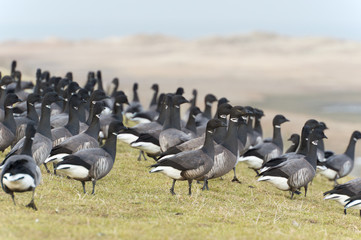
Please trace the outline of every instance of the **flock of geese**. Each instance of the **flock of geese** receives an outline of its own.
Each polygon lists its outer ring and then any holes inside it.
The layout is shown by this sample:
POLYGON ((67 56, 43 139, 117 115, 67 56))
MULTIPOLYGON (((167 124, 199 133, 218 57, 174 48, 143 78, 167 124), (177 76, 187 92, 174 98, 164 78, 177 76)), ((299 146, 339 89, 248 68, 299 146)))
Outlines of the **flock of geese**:
POLYGON ((89 72, 85 86, 80 87, 70 72, 63 77, 53 76, 47 71, 36 70, 36 83, 22 81, 20 72, 12 61, 10 75, 0 76, 0 151, 11 149, 1 163, 1 173, 0 178, 2 189, 11 196, 15 205, 14 192, 33 191, 32 199, 27 206, 37 210, 34 200, 35 189, 41 182, 41 172, 39 167, 43 164, 48 173, 59 174, 81 182, 85 194, 86 192, 85 182, 92 181, 92 195, 98 180, 106 176, 111 170, 115 161, 117 140, 139 150, 138 160, 149 157, 157 161, 151 166, 150 173, 162 173, 173 180, 170 190, 170 194, 175 194, 175 185, 177 181, 188 181, 189 195, 192 195, 192 181, 203 182, 202 190, 209 190, 209 180, 219 178, 232 171, 234 175, 232 182, 239 182, 236 173, 236 167, 240 162, 245 164, 256 173, 259 182, 268 182, 280 190, 290 192, 292 199, 303 187, 305 198, 310 184, 317 173, 336 183, 334 189, 324 193, 326 199, 337 200, 345 209, 352 208, 361 209, 361 178, 355 179, 340 185, 337 180, 348 175, 353 170, 356 141, 361 138, 361 132, 354 131, 343 154, 336 154, 331 151, 325 151, 324 143, 326 124, 313 119, 306 121, 299 134, 292 134, 289 139, 293 144, 284 152, 280 126, 289 121, 284 115, 276 115, 273 119, 273 138, 263 138, 261 119, 264 115, 262 110, 249 106, 232 106, 226 98, 217 99, 213 94, 206 95, 204 101, 205 108, 203 112, 196 106, 197 98, 197 91, 193 90, 193 98, 189 101, 183 97, 184 90, 180 87, 173 93, 159 93, 159 87, 156 83, 151 88, 154 93, 147 110, 140 103, 138 93, 138 83, 133 85, 133 100, 129 102, 124 92, 119 89, 119 81, 116 77, 112 82, 113 88, 111 93, 106 94, 103 87, 101 71, 89 72), (187 102, 191 105, 185 112, 187 121, 182 121, 180 107, 187 102), (137 123, 132 127, 127 127, 128 120, 137 123), (216 103, 216 113, 212 116, 212 105, 216 103))

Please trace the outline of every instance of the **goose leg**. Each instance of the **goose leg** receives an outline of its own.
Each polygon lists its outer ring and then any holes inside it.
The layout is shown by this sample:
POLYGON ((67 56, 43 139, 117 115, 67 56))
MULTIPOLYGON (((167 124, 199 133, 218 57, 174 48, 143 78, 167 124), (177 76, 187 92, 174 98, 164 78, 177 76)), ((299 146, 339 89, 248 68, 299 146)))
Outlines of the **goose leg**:
POLYGON ((92 193, 93 196, 95 193, 95 189, 96 181, 94 178, 92 181, 93 186, 92 193))
POLYGON ((25 206, 33 209, 36 211, 38 210, 35 204, 34 199, 35 191, 35 187, 33 190, 32 198, 29 204, 25 206))
POLYGON ((141 151, 143 157, 146 162, 147 159, 145 155, 144 151, 141 151))
POLYGON ((236 175, 236 169, 234 166, 233 170, 234 174, 234 179, 233 177, 232 182, 242 183, 238 180, 238 179, 236 175))
POLYGON ((84 181, 81 181, 83 189, 83 193, 86 194, 85 183, 84 181))
POLYGON ((137 160, 140 161, 141 160, 141 156, 142 152, 140 149, 139 154, 137 160))
POLYGON ((54 175, 56 175, 56 163, 53 163, 53 167, 54 171, 53 169, 54 175))
POLYGON ((205 177, 204 182, 202 189, 204 191, 205 190, 209 190, 208 185, 208 181, 205 177))
MULTIPOLYGON (((344 214, 347 215, 347 211, 348 210, 344 209, 344 214)), ((360 209, 360 213, 361 215, 361 211, 360 209)))
POLYGON ((49 172, 50 174, 50 170, 48 168, 46 163, 44 163, 44 166, 48 174, 49 172))
POLYGON ((189 195, 192 195, 191 189, 192 185, 192 181, 194 180, 188 180, 189 190, 189 195))
POLYGON ((335 186, 339 185, 339 182, 338 184, 337 179, 334 179, 334 184, 335 186))
POLYGON ((294 195, 294 191, 291 191, 291 200, 292 200, 294 195))
POLYGON ((308 186, 307 183, 304 187, 305 191, 305 196, 306 198, 308 186))
POLYGON ((254 169, 255 173, 256 171, 256 176, 254 177, 259 177, 259 173, 258 170, 254 169))
POLYGON ((174 189, 176 181, 174 178, 172 185, 171 189, 170 187, 170 192, 172 195, 176 195, 175 191, 174 193, 174 189))
POLYGON ((16 207, 15 197, 13 192, 10 193, 10 194, 13 202, 16 207))

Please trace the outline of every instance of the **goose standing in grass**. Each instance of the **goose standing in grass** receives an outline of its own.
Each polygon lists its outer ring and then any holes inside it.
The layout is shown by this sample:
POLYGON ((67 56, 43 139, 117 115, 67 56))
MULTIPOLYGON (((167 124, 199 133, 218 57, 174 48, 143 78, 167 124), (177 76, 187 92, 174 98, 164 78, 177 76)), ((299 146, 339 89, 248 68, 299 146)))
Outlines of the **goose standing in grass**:
POLYGON ((304 187, 305 191, 305 197, 307 194, 308 185, 312 180, 316 174, 317 156, 317 144, 319 140, 326 137, 323 132, 323 130, 319 128, 315 128, 311 133, 309 137, 310 147, 306 157, 298 158, 294 160, 288 159, 275 166, 270 167, 266 170, 261 172, 258 176, 262 176, 257 181, 264 181, 269 182, 279 189, 285 191, 291 191, 291 199, 293 199, 293 195, 301 188, 304 187))
POLYGON ((7 86, 11 83, 13 82, 13 78, 9 76, 5 76, 1 78, 0 85, 0 121, 3 121, 5 117, 4 105, 7 94, 7 86))
POLYGON ((273 158, 280 156, 283 152, 283 144, 281 132, 281 124, 290 121, 282 115, 276 115, 273 120, 273 137, 271 142, 265 142, 248 150, 244 155, 239 158, 239 162, 244 162, 252 169, 258 174, 258 171, 264 163, 268 161, 273 158))
POLYGON ((361 133, 358 131, 354 131, 352 134, 345 152, 342 154, 334 155, 330 157, 324 162, 321 164, 324 166, 319 166, 317 167, 321 170, 320 173, 322 175, 329 179, 330 181, 334 181, 335 185, 338 185, 337 179, 347 176, 352 170, 354 166, 355 145, 356 145, 357 140, 361 138, 361 133))
POLYGON ((100 126, 99 120, 100 114, 103 110, 103 103, 98 102, 94 105, 92 121, 90 125, 86 131, 79 134, 71 137, 67 139, 58 145, 52 148, 50 155, 45 161, 45 163, 51 162, 56 163, 63 160, 64 157, 70 154, 74 153, 83 149, 99 147, 98 138, 100 126))
MULTIPOLYGON (((37 132, 34 137, 32 148, 32 155, 34 159, 38 166, 44 163, 45 160, 49 155, 51 151, 52 147, 51 133, 50 118, 51 104, 57 101, 63 100, 54 92, 50 92, 45 95, 42 104, 42 109, 41 116, 37 130, 37 132)), ((4 161, 6 161, 10 156, 20 154, 24 146, 24 137, 15 145, 7 155, 4 161)), ((49 171, 45 163, 46 170, 49 171)))
POLYGON ((66 156, 63 161, 58 163, 56 166, 56 171, 73 179, 80 181, 82 184, 84 193, 86 193, 85 186, 85 181, 92 181, 93 187, 92 194, 95 194, 95 186, 97 181, 102 178, 106 176, 111 170, 115 161, 116 151, 117 133, 124 127, 121 121, 113 121, 109 127, 108 137, 105 143, 102 147, 98 148, 94 148, 84 149, 73 154, 66 156))
MULTIPOLYGON (((361 192, 361 178, 357 178, 346 182, 346 183, 335 186, 332 190, 328 191, 323 194, 325 196, 324 199, 327 200, 332 200, 336 201, 343 206, 345 206, 348 202, 349 198, 353 197, 360 194, 361 192)), ((344 212, 346 215, 346 209, 345 207, 344 212)), ((360 216, 361 214, 361 209, 360 211, 360 216)))
POLYGON ((351 197, 345 200, 346 203, 344 207, 344 213, 346 216, 347 212, 347 209, 352 208, 352 209, 356 209, 360 210, 360 218, 361 216, 361 194, 360 192, 354 196, 351 197))
POLYGON ((37 210, 37 208, 34 202, 35 189, 41 181, 41 174, 40 169, 35 162, 32 156, 32 146, 33 138, 36 132, 35 128, 32 124, 28 124, 26 130, 26 134, 25 138, 24 147, 20 155, 15 155, 8 158, 5 164, 2 169, 0 177, 1 183, 2 188, 6 193, 11 195, 13 202, 16 206, 14 192, 18 192, 33 191, 31 202, 26 206, 37 210))
POLYGON ((203 191, 204 189, 208 189, 208 180, 215 178, 222 177, 233 169, 234 171, 234 177, 233 182, 240 182, 236 176, 235 166, 239 155, 237 137, 237 129, 240 121, 244 121, 241 116, 245 116, 250 113, 245 107, 236 106, 231 109, 230 116, 230 120, 227 133, 223 140, 221 144, 217 144, 215 147, 214 163, 210 171, 200 178, 196 179, 200 181, 204 181, 203 191))
POLYGON ((5 116, 4 120, 0 123, 0 151, 4 152, 3 151, 12 144, 15 139, 16 135, 16 128, 17 128, 15 120, 14 119, 13 112, 12 108, 14 107, 12 105, 20 101, 16 94, 10 93, 6 96, 6 97, 4 105, 5 109, 5 116))
POLYGON ((193 179, 198 179, 205 175, 212 168, 214 161, 214 146, 213 137, 214 129, 221 127, 225 127, 226 125, 218 119, 211 119, 207 125, 206 134, 203 147, 198 150, 182 152, 171 157, 159 161, 155 164, 150 167, 154 168, 149 172, 152 173, 160 172, 173 179, 173 183, 170 191, 172 195, 175 195, 174 188, 175 184, 177 180, 188 180, 189 190, 189 195, 191 195, 191 191, 192 183, 193 179))
POLYGON ((163 128, 159 136, 159 140, 160 146, 162 151, 165 151, 170 148, 181 143, 189 140, 192 138, 190 134, 187 134, 182 131, 181 132, 180 115, 180 105, 188 102, 183 96, 179 95, 167 96, 168 108, 168 115, 164 123, 163 128))

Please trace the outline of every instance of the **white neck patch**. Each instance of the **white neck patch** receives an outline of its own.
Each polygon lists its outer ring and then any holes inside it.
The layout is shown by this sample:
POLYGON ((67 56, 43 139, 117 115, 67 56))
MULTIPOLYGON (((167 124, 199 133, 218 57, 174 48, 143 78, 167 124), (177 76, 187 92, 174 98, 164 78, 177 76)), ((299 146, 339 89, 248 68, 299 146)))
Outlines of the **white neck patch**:
POLYGON ((238 118, 231 118, 230 120, 233 122, 238 122, 238 118))
POLYGON ((248 119, 247 116, 242 116, 243 121, 244 120, 247 120, 248 119))
POLYGON ((30 106, 34 106, 34 104, 33 103, 29 103, 30 106))
POLYGON ((223 115, 225 114, 219 116, 221 117, 219 118, 223 118, 223 119, 227 118, 227 115, 223 115))
POLYGON ((254 120, 254 116, 250 116, 250 119, 254 120))
POLYGON ((78 110, 78 107, 74 106, 73 108, 76 110, 78 110))
POLYGON ((121 106, 121 104, 119 103, 114 104, 117 106, 121 106))
POLYGON ((119 134, 115 133, 111 133, 116 136, 119 134))
POLYGON ((353 138, 354 141, 357 141, 357 138, 353 138))
POLYGON ((5 90, 6 89, 6 85, 3 85, 2 84, 1 89, 5 90))
POLYGON ((50 110, 51 106, 49 105, 45 105, 47 109, 48 107, 50 110))
POLYGON ((6 106, 7 109, 13 109, 13 107, 11 106, 6 106))
POLYGON ((209 130, 206 131, 211 134, 213 133, 213 131, 209 130))
POLYGON ((175 105, 176 108, 180 108, 180 106, 179 105, 175 105))
POLYGON ((212 103, 210 102, 206 102, 207 107, 208 106, 212 106, 212 103))
POLYGON ((99 118, 100 118, 100 114, 96 114, 96 117, 99 118))
POLYGON ((312 144, 316 146, 317 146, 318 142, 317 140, 313 141, 312 140, 312 144))
POLYGON ((281 128, 281 126, 279 125, 275 125, 275 128, 281 128))
POLYGON ((193 118, 196 118, 196 115, 192 115, 193 118))
POLYGON ((92 101, 92 104, 96 104, 96 101, 92 101))

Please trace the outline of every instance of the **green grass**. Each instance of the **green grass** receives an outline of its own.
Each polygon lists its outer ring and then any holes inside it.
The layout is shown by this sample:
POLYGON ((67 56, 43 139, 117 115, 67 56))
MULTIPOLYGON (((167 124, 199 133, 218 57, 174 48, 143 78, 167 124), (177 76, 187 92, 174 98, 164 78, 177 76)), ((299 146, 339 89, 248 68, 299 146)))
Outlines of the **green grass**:
MULTIPOLYGON (((210 181, 210 191, 201 192, 199 184, 193 184, 193 196, 188 196, 187 182, 177 182, 175 190, 178 195, 172 196, 169 192, 172 180, 161 174, 148 174, 149 166, 154 160, 136 161, 138 152, 123 144, 118 144, 118 151, 114 167, 108 176, 98 181, 95 195, 83 194, 80 182, 48 174, 43 171, 43 183, 37 188, 35 201, 39 210, 34 211, 24 206, 30 201, 31 193, 16 194, 17 207, 13 205, 10 196, 2 192, 0 196, 0 239, 291 239, 357 239, 361 231, 360 218, 357 210, 349 210, 349 214, 345 216, 342 207, 335 202, 323 200, 322 193, 332 188, 332 184, 318 175, 309 189, 307 198, 300 195, 291 200, 288 192, 283 192, 266 183, 257 182, 253 172, 242 165, 238 165, 238 174, 242 184, 229 182, 233 177, 231 173, 220 179, 210 181)), ((87 190, 91 192, 91 184, 87 183, 87 190)))

